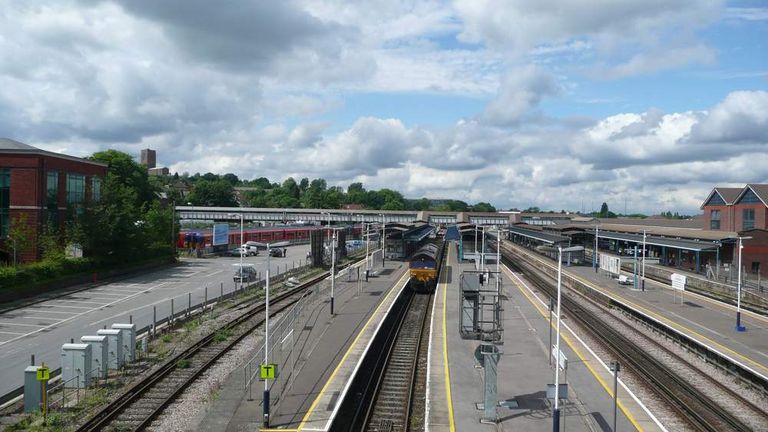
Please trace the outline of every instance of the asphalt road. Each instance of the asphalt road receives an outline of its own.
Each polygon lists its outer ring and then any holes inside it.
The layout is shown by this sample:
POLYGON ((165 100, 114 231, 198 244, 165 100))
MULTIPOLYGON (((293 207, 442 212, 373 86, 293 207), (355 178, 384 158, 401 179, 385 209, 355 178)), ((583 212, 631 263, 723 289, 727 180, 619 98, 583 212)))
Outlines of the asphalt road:
MULTIPOLYGON (((95 335, 98 329, 117 323, 128 323, 130 315, 138 329, 151 324, 153 319, 153 309, 156 308, 158 322, 168 316, 171 310, 171 299, 176 313, 188 307, 190 292, 192 306, 202 303, 208 286, 208 300, 218 296, 221 292, 230 293, 236 288, 233 278, 240 257, 205 258, 182 258, 180 265, 135 276, 27 306, 0 314, 0 396, 23 385, 23 371, 30 361, 30 355, 35 354, 37 364, 43 361, 53 369, 60 367, 61 345, 74 338, 77 343, 82 335, 95 335)), ((304 264, 309 245, 287 246, 287 257, 271 257, 270 264, 272 274, 281 274, 287 269, 304 264)), ((259 256, 243 258, 243 263, 252 263, 264 278, 267 258, 263 250, 259 256)))

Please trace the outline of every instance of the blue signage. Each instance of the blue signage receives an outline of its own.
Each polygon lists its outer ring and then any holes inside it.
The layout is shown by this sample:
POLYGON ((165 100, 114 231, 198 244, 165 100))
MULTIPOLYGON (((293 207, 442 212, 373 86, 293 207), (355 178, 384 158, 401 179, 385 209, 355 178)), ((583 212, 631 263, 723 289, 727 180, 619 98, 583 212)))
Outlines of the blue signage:
POLYGON ((222 245, 228 244, 228 240, 229 228, 228 224, 224 223, 225 224, 214 224, 213 229, 213 246, 222 245))

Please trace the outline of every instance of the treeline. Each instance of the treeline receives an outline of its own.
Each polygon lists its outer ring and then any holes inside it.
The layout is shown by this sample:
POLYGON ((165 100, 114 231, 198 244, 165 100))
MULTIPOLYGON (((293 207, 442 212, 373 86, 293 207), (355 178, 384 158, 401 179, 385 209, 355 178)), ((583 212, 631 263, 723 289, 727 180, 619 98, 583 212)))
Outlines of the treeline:
POLYGON ((337 209, 347 205, 358 205, 365 209, 378 210, 418 210, 496 212, 495 208, 488 203, 482 202, 472 205, 460 200, 405 199, 400 192, 386 188, 378 190, 366 190, 361 182, 353 183, 345 189, 338 186, 328 186, 326 180, 303 178, 297 182, 292 176, 281 183, 273 182, 264 177, 251 180, 242 180, 232 173, 221 175, 211 173, 190 175, 185 174, 152 178, 160 189, 165 190, 174 201, 198 206, 280 208, 316 208, 337 209), (181 191, 188 191, 187 195, 182 195, 181 191))

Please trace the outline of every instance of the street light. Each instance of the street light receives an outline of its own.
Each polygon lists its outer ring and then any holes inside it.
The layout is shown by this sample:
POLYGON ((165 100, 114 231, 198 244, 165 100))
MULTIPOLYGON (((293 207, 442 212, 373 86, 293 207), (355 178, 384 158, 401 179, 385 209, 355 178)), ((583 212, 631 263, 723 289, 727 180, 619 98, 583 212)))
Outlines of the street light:
MULTIPOLYGON (((268 358, 269 348, 269 300, 270 278, 270 258, 271 256, 270 243, 267 243, 267 265, 266 272, 265 295, 265 334, 264 357, 264 363, 265 365, 269 364, 268 358)), ((263 415, 264 415, 263 423, 265 428, 269 428, 270 402, 270 392, 267 378, 264 381, 263 403, 264 409, 263 415)))
MULTIPOLYGON (((240 243, 241 245, 239 249, 240 261, 240 271, 239 269, 240 275, 239 279, 240 281, 240 288, 242 291, 243 285, 243 257, 244 253, 243 244, 244 244, 243 239, 243 214, 241 213, 239 214, 240 222, 240 243)), ((233 217, 238 216, 237 214, 228 214, 228 217, 233 217)))
POLYGON ((336 249, 336 245, 337 239, 336 232, 334 229, 331 246, 332 250, 331 255, 331 289, 330 308, 330 312, 333 317, 334 314, 334 300, 335 278, 335 263, 336 249))
POLYGON ((595 225, 595 245, 593 253, 593 267, 596 273, 598 272, 597 258, 598 256, 598 246, 599 228, 599 224, 595 225))
MULTIPOLYGON (((569 247, 564 249, 559 245, 556 247, 540 247, 537 249, 544 251, 553 251, 557 250, 558 254, 557 298, 557 307, 556 316, 557 320, 556 329, 556 333, 555 354, 559 360, 560 356, 560 337, 561 315, 561 289, 562 267, 562 252, 573 252, 585 249, 580 246, 569 247)), ((555 393, 553 414, 553 432, 559 432, 560 428, 559 389, 559 361, 555 364, 555 393)))
POLYGON ((385 262, 386 248, 386 225, 385 214, 381 213, 383 214, 379 214, 382 218, 382 265, 383 267, 385 262))
POLYGON ((743 246, 742 241, 745 239, 751 239, 751 236, 746 236, 742 237, 738 237, 739 243, 738 273, 737 296, 737 303, 736 326, 736 331, 741 332, 746 331, 746 327, 741 325, 741 313, 740 309, 741 297, 741 290, 742 276, 741 278, 742 262, 743 246))
POLYGON ((646 253, 646 241, 647 237, 646 230, 643 230, 643 240, 642 261, 642 283, 641 288, 643 292, 645 289, 645 275, 646 253))

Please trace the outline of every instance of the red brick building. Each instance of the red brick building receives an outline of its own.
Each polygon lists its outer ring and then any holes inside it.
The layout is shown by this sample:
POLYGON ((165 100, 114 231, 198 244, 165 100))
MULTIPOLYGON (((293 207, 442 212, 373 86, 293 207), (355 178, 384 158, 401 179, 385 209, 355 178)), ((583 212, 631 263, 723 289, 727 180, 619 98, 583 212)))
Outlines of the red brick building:
POLYGON ((0 261, 13 262, 33 261, 40 258, 40 252, 37 246, 40 234, 46 225, 60 229, 73 212, 80 212, 85 205, 100 200, 103 180, 107 172, 106 164, 42 150, 10 139, 0 138, 0 261), (25 250, 14 250, 15 242, 10 234, 15 223, 23 222, 30 227, 32 232, 31 247, 25 250))
POLYGON ((715 187, 701 206, 704 212, 705 229, 739 232, 740 237, 752 237, 743 240, 743 248, 742 265, 747 272, 768 277, 768 184, 748 184, 742 188, 725 188, 715 187))

